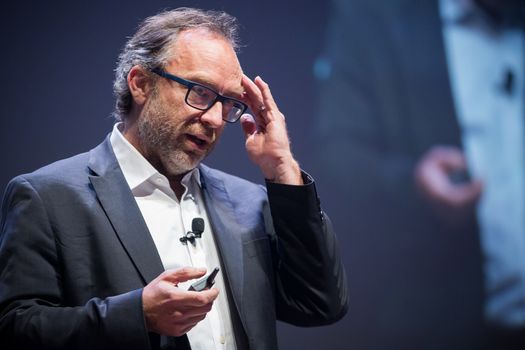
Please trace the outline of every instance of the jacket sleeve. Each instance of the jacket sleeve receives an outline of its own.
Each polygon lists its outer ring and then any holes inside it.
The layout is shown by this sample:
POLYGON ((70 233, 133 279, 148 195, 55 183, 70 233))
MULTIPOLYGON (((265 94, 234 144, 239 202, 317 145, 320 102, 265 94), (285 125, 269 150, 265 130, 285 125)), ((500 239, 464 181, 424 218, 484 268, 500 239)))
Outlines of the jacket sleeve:
POLYGON ((348 307, 346 274, 341 260, 334 230, 329 219, 321 209, 314 182, 307 174, 303 173, 306 185, 302 186, 293 186, 271 183, 267 182, 267 187, 272 221, 276 236, 276 310, 278 319, 293 324, 301 326, 313 326, 333 323, 345 315, 348 307))
POLYGON ((68 300, 68 293, 61 284, 61 273, 64 268, 60 255, 60 246, 54 234, 54 227, 47 214, 46 207, 39 194, 28 180, 19 176, 8 185, 4 198, 2 209, 0 241, 0 344, 2 349, 33 349, 97 349, 115 348, 115 344, 128 349, 149 349, 149 342, 142 311, 142 288, 124 294, 87 300, 84 305, 72 305, 68 300))

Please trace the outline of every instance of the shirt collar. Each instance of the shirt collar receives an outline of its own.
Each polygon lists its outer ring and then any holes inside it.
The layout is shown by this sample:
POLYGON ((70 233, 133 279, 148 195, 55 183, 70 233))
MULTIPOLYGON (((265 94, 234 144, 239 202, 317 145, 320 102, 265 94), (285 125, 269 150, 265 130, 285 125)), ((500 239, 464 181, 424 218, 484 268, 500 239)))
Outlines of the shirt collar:
MULTIPOLYGON (((122 122, 115 124, 111 133, 110 140, 114 153, 130 189, 133 190, 144 183, 149 181, 153 178, 164 178, 168 184, 168 182, 164 175, 160 174, 128 140, 122 135, 121 130, 123 126, 122 122)), ((188 172, 181 181, 182 184, 189 188, 190 188, 189 184, 192 179, 201 187, 200 172, 198 168, 195 168, 188 172)))

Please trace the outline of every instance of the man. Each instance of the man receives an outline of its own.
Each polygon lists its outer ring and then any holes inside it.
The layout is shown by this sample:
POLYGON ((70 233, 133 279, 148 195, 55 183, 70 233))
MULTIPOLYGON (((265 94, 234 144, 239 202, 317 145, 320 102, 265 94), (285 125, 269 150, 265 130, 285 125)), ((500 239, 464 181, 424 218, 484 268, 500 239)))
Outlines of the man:
POLYGON ((323 148, 318 157, 328 184, 333 184, 340 203, 331 214, 342 225, 351 225, 353 230, 344 243, 348 266, 352 266, 352 282, 349 293, 356 306, 344 326, 349 343, 360 349, 523 349, 525 333, 525 180, 523 84, 524 73, 523 26, 524 2, 512 0, 372 1, 336 1, 325 57, 316 65, 321 81, 320 117, 315 128, 323 148))
POLYGON ((0 336, 2 348, 125 349, 276 349, 275 319, 305 326, 328 324, 341 318, 346 312, 346 278, 337 251, 335 237, 327 217, 320 209, 313 180, 301 171, 290 150, 284 117, 280 112, 267 85, 259 76, 253 81, 243 74, 235 53, 236 19, 224 13, 183 8, 148 17, 120 54, 114 87, 117 98, 116 114, 121 121, 106 140, 92 151, 53 164, 10 182, 3 200, 0 254, 0 336), (211 152, 227 123, 241 120, 249 158, 259 166, 266 180, 266 188, 204 166, 200 162, 211 152), (190 283, 216 267, 221 268, 214 288, 189 292, 190 283), (249 105, 255 115, 243 114, 249 105))

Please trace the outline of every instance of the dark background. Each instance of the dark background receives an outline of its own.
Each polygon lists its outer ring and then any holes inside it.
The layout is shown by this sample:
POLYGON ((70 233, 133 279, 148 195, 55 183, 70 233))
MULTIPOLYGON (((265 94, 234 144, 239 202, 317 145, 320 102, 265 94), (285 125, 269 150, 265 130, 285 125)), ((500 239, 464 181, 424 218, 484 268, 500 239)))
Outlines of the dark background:
MULTIPOLYGON (((239 57, 245 73, 252 78, 259 74, 268 82, 281 110, 286 116, 295 154, 304 169, 313 170, 325 209, 337 204, 323 197, 323 177, 315 175, 314 159, 309 157, 311 150, 322 145, 312 143, 311 127, 316 111, 316 86, 312 67, 321 49, 331 3, 327 1, 271 0, 262 1, 216 0, 186 1, 163 0, 125 1, 41 1, 7 0, 0 5, 1 60, 0 109, 0 188, 4 189, 10 179, 19 174, 32 171, 50 162, 89 150, 102 141, 110 131, 114 122, 111 116, 114 103, 112 92, 113 72, 118 55, 128 36, 132 35, 142 19, 163 9, 184 6, 223 10, 237 17, 241 24, 241 41, 243 45, 239 57)), ((258 169, 250 163, 244 150, 244 143, 240 124, 229 126, 214 153, 206 160, 207 164, 260 183, 263 181, 258 169)), ((284 349, 317 349, 324 346, 343 350, 349 346, 343 337, 347 318, 335 326, 305 329, 279 324, 280 345, 284 349)), ((337 228, 338 218, 332 218, 337 228)))

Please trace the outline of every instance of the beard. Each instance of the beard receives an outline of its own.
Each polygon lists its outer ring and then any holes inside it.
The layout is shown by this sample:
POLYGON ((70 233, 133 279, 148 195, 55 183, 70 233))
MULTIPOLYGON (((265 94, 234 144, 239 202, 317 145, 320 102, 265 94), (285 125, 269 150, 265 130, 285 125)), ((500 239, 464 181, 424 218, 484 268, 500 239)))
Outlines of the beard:
POLYGON ((155 88, 152 97, 144 108, 143 114, 138 121, 138 132, 140 139, 141 145, 145 153, 146 159, 160 172, 167 176, 175 176, 184 174, 197 167, 204 158, 213 150, 217 136, 215 130, 208 128, 199 121, 199 118, 187 118, 174 116, 181 107, 171 107, 162 102, 155 88), (215 141, 211 142, 206 150, 196 152, 188 149, 186 145, 188 133, 197 133, 199 132, 208 135, 215 141))

